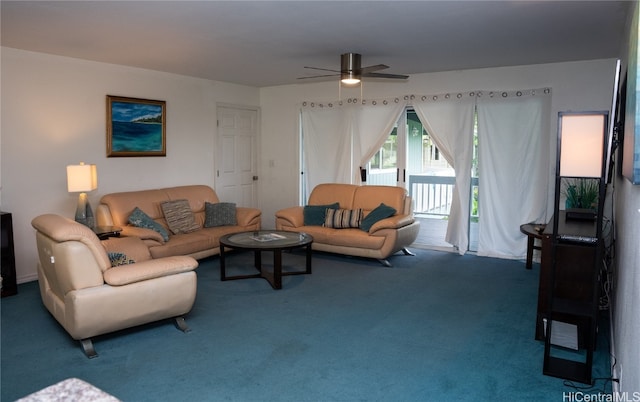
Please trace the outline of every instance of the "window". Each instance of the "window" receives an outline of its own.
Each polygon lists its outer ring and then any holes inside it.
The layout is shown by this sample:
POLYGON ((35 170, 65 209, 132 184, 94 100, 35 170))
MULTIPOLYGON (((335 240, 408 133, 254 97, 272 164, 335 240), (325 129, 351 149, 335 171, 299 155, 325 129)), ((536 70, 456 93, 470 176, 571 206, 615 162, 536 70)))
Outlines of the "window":
POLYGON ((373 157, 370 162, 370 169, 373 170, 396 169, 397 165, 397 126, 392 132, 380 149, 373 157))

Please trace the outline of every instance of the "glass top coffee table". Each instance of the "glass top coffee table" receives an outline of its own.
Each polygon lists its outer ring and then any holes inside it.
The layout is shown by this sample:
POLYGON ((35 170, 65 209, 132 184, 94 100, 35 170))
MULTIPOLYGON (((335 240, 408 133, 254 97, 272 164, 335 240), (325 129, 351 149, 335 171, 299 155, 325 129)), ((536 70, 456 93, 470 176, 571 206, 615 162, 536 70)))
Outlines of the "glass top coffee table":
POLYGON ((256 278, 262 278, 267 280, 274 289, 282 289, 282 276, 293 275, 308 274, 312 273, 311 259, 313 238, 309 235, 304 233, 281 231, 251 231, 231 234, 220 237, 220 272, 222 281, 239 279, 256 278), (225 252, 225 248, 243 250, 254 251, 254 265, 258 272, 254 274, 230 276, 226 276, 225 252), (294 271, 282 272, 282 251, 306 247, 306 266, 304 271, 294 271), (274 255, 273 268, 273 272, 269 272, 263 269, 262 264, 262 251, 272 251, 274 255))

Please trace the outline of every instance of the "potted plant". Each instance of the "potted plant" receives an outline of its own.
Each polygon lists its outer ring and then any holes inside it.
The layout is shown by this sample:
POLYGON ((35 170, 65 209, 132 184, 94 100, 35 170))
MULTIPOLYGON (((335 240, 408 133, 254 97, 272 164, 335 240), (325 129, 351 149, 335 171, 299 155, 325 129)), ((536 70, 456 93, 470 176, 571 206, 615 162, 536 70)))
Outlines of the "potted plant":
POLYGON ((564 179, 562 194, 565 198, 565 207, 568 209, 572 208, 591 209, 595 210, 598 206, 598 199, 599 195, 598 180, 594 179, 578 178, 564 179))

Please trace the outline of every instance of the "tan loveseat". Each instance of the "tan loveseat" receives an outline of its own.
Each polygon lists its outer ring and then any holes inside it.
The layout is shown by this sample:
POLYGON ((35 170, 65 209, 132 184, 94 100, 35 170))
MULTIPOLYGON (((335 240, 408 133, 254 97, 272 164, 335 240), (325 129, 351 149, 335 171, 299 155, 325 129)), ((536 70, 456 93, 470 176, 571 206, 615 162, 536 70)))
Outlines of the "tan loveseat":
POLYGON ((309 197, 308 206, 328 205, 338 203, 340 209, 353 210, 362 209, 364 218, 382 203, 396 210, 394 215, 377 221, 366 231, 356 227, 350 228, 335 228, 324 225, 305 225, 305 206, 290 207, 276 212, 276 230, 303 232, 312 235, 314 240, 312 247, 316 250, 355 256, 379 259, 385 266, 391 266, 387 258, 400 250, 407 254, 411 254, 407 248, 417 237, 419 230, 419 222, 414 219, 411 199, 403 188, 388 186, 362 186, 347 184, 328 184, 316 185, 309 197))
POLYGON ((187 255, 199 259, 219 254, 219 238, 225 234, 246 231, 259 230, 261 223, 261 213, 259 209, 236 207, 236 224, 231 226, 204 227, 205 219, 205 203, 215 204, 220 202, 215 192, 211 187, 203 185, 190 185, 167 188, 114 193, 108 194, 103 196, 96 210, 97 225, 102 226, 118 226, 123 228, 121 236, 135 236, 141 238, 148 245, 151 255, 155 258, 177 255, 187 255), (173 234, 169 228, 161 204, 167 201, 172 201, 186 199, 195 218, 198 229, 188 233, 173 234), (129 217, 137 207, 156 222, 163 226, 169 234, 167 241, 159 233, 151 229, 136 227, 129 224, 129 217))
POLYGON ((100 335, 151 322, 174 317, 178 327, 184 331, 188 330, 182 316, 191 310, 196 297, 197 279, 195 271, 198 264, 194 257, 178 256, 156 259, 152 259, 148 249, 139 238, 124 238, 107 240, 101 243, 96 234, 86 226, 64 217, 53 214, 44 214, 33 219, 32 225, 36 230, 36 239, 39 259, 37 269, 40 292, 43 304, 74 340, 79 340, 87 357, 97 357, 91 338, 100 335))

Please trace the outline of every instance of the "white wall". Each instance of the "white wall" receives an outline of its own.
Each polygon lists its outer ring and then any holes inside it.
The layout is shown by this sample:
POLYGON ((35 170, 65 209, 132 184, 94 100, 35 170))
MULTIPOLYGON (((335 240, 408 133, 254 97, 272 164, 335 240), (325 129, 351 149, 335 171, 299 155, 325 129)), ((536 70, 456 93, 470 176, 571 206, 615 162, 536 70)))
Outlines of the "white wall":
POLYGON ((615 275, 614 279, 615 289, 615 299, 613 303, 613 322, 616 365, 614 374, 620 378, 621 391, 640 392, 640 246, 640 185, 633 185, 626 179, 622 178, 617 181, 616 197, 616 231, 617 235, 616 248, 615 275))
POLYGON ((1 129, 1 192, 0 205, 3 211, 12 212, 13 218, 18 283, 36 279, 36 258, 35 237, 30 222, 37 215, 50 212, 74 217, 78 195, 66 192, 66 165, 82 161, 96 164, 98 171, 98 189, 88 194, 94 209, 102 195, 112 192, 197 183, 215 186, 214 178, 216 121, 216 103, 259 106, 259 90, 254 88, 102 63, 98 63, 7 48, 2 48, 1 129), (167 157, 106 158, 106 98, 107 94, 166 101, 167 157))

